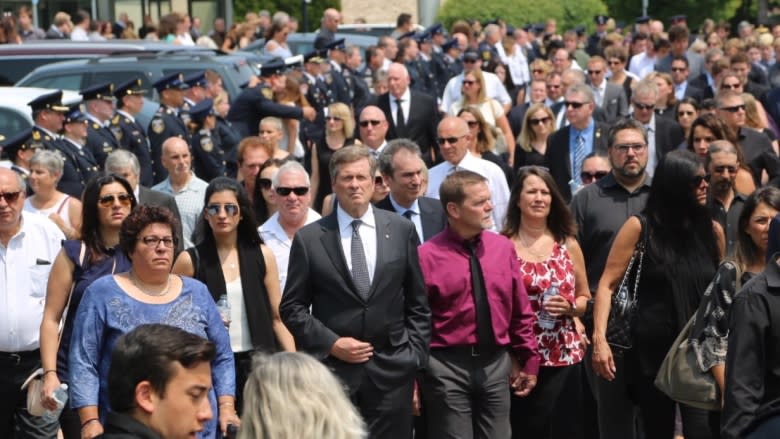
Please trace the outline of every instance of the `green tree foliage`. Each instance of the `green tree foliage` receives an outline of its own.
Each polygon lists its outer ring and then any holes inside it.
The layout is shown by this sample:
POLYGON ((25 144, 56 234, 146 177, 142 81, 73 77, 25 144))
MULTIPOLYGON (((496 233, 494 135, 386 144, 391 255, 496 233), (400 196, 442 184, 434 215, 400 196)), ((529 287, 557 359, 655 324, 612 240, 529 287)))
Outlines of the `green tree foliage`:
MULTIPOLYGON (((647 13, 651 17, 662 20, 668 29, 670 17, 680 14, 686 14, 689 28, 695 31, 701 24, 705 18, 710 18, 716 21, 729 20, 735 15, 742 4, 744 0, 649 0, 647 13)), ((627 23, 633 23, 635 18, 642 15, 641 1, 629 2, 622 0, 604 0, 612 16, 627 23)))
POLYGON ((440 9, 438 18, 448 27, 455 21, 459 19, 476 19, 482 21, 486 21, 497 18, 501 18, 513 26, 521 26, 527 23, 543 23, 549 18, 556 19, 559 32, 571 29, 580 24, 593 28, 593 16, 606 12, 607 8, 601 0, 488 0, 447 0, 440 9))
MULTIPOLYGON (((246 13, 251 11, 256 12, 265 9, 273 13, 277 11, 283 11, 295 17, 299 20, 300 26, 299 30, 303 33, 303 0, 234 0, 235 21, 242 21, 246 13)), ((323 11, 328 8, 335 8, 340 10, 341 6, 340 0, 312 0, 307 7, 309 22, 309 30, 313 31, 319 28, 320 21, 323 11)))

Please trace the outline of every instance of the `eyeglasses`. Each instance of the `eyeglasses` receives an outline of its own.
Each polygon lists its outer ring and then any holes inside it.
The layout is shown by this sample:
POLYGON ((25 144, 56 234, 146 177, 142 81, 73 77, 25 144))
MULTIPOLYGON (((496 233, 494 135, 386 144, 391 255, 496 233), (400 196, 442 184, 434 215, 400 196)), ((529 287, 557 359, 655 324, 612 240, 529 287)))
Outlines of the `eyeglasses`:
POLYGON ((340 121, 344 120, 340 117, 336 116, 326 116, 326 121, 340 121))
POLYGON ((612 147, 622 154, 626 154, 629 150, 629 149, 636 153, 643 151, 647 146, 646 144, 642 143, 636 143, 632 144, 617 144, 612 147))
POLYGON ((176 242, 174 238, 169 236, 165 237, 160 237, 151 235, 153 236, 147 236, 139 239, 142 242, 148 246, 153 248, 157 248, 162 241, 164 247, 169 249, 174 247, 175 242, 176 242))
POLYGON ((467 125, 471 128, 479 126, 479 122, 477 121, 466 121, 467 125))
POLYGON ((364 127, 362 128, 368 127, 369 124, 374 127, 378 126, 381 122, 380 120, 364 120, 359 122, 360 127, 364 127))
POLYGON ((10 204, 16 202, 22 192, 21 189, 20 191, 12 192, 0 193, 0 199, 4 199, 6 203, 10 204))
POLYGON ((673 72, 683 72, 687 70, 687 68, 681 67, 672 67, 671 70, 673 72))
POLYGON ((566 101, 564 102, 565 108, 571 107, 575 109, 578 109, 588 103, 586 102, 578 102, 570 101, 566 101))
POLYGON ((467 85, 469 86, 473 85, 478 82, 474 80, 464 80, 462 81, 463 85, 467 85))
POLYGON ((738 84, 727 84, 723 83, 725 84, 721 84, 721 89, 737 89, 741 87, 741 84, 737 83, 738 84))
POLYGON ((618 60, 611 60, 606 63, 611 66, 615 65, 619 65, 623 63, 622 62, 618 60))
POLYGON ((231 203, 222 204, 214 203, 206 206, 205 210, 208 216, 217 216, 224 209, 225 213, 229 216, 236 216, 239 212, 239 205, 231 203))
POLYGON ((382 176, 380 174, 379 176, 375 176, 374 180, 374 184, 377 185, 384 185, 384 180, 382 176))
POLYGON ((710 177, 709 175, 695 175, 691 180, 691 186, 695 187, 699 187, 703 182, 705 182, 709 183, 710 177))
POLYGON ((722 174, 728 171, 729 174, 736 174, 736 173, 738 169, 736 166, 723 165, 721 166, 716 166, 713 168, 715 173, 722 174))
POLYGON ((599 75, 603 72, 600 70, 590 70, 589 69, 588 74, 593 75, 599 75))
POLYGON ((687 116, 692 116, 696 113, 693 111, 684 111, 680 110, 682 111, 678 111, 678 117, 687 116))
POLYGON ((529 119, 529 123, 532 125, 539 125, 546 124, 552 120, 549 116, 546 116, 541 118, 535 119, 529 119))
POLYGON ((652 110, 655 108, 655 104, 644 104, 636 102, 633 102, 633 107, 634 105, 635 109, 642 110, 652 110))
POLYGON ((267 190, 271 189, 272 183, 271 179, 265 178, 260 178, 259 180, 258 178, 258 183, 262 189, 267 190))
POLYGON ((722 107, 719 109, 732 113, 736 113, 740 111, 744 111, 746 107, 745 104, 739 104, 741 105, 737 105, 726 107, 722 107))
POLYGON ((292 188, 288 187, 278 187, 274 189, 278 195, 285 197, 290 195, 290 193, 293 193, 297 196, 302 196, 306 195, 309 191, 309 187, 296 187, 292 188))
POLYGON ((131 205, 133 198, 130 194, 123 193, 121 194, 110 194, 103 196, 98 199, 98 203, 100 207, 106 208, 110 207, 118 200, 120 205, 123 207, 126 207, 131 205))
POLYGON ((446 143, 450 144, 454 144, 459 140, 464 137, 466 136, 464 135, 465 136, 453 137, 449 137, 443 138, 445 137, 440 137, 436 138, 436 140, 437 144, 442 145, 446 143))
POLYGON ((592 173, 583 171, 580 175, 581 181, 586 184, 592 183, 594 181, 598 181, 609 173, 608 171, 599 171, 592 173))
POLYGON ((557 89, 561 87, 561 85, 557 84, 548 84, 545 86, 549 89, 557 89))

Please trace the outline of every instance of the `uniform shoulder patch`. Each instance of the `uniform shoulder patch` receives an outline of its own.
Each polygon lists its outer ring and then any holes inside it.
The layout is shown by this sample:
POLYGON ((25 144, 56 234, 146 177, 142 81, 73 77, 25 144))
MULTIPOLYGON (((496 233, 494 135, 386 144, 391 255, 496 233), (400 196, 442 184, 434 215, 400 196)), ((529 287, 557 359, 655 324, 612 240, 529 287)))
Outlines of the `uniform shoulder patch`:
POLYGON ((267 99, 273 99, 273 91, 269 88, 261 88, 261 94, 267 99))
POLYGON ((98 130, 102 127, 98 124, 93 122, 92 127, 93 129, 98 130))
POLYGON ((151 125, 152 131, 158 134, 162 133, 165 129, 165 125, 163 120, 160 118, 156 118, 151 121, 151 125))
POLYGON ((39 131, 35 130, 32 134, 32 139, 35 140, 41 140, 41 135, 39 131))
POLYGON ((120 120, 120 115, 116 114, 118 115, 115 115, 111 122, 113 124, 118 124, 120 120))
POLYGON ((212 151, 213 149, 213 143, 211 138, 207 136, 200 138, 200 145, 203 150, 208 153, 212 151))

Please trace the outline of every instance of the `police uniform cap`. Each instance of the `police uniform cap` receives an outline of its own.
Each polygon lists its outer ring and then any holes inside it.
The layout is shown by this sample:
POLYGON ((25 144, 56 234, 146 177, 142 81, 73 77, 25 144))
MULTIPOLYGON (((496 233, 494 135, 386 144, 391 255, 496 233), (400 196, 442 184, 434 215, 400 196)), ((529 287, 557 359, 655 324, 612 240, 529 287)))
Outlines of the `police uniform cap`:
POLYGON ((282 74, 286 70, 286 66, 283 60, 276 60, 265 64, 262 64, 260 68, 262 78, 263 77, 269 77, 275 75, 282 74))
POLYGON ((573 29, 575 33, 579 36, 580 36, 584 35, 586 31, 586 27, 583 25, 578 25, 573 29))
POLYGON ((320 50, 313 50, 304 54, 304 62, 309 63, 315 63, 320 64, 325 62, 323 55, 320 50))
POLYGON ((154 83, 155 89, 159 92, 169 89, 186 89, 187 87, 182 73, 171 73, 173 74, 166 75, 154 83))
POLYGON ((190 87, 207 87, 208 83, 205 76, 205 71, 201 71, 189 75, 184 77, 184 82, 190 87))
POLYGON ((13 160, 19 150, 25 150, 30 148, 32 132, 32 127, 30 127, 20 131, 13 136, 7 138, 0 143, 0 147, 8 159, 13 160))
POLYGON ((544 23, 536 23, 538 24, 534 24, 533 28, 535 33, 538 34, 544 33, 546 26, 544 23))
POLYGON ((68 111, 68 107, 62 104, 61 100, 63 92, 60 90, 54 92, 43 94, 34 99, 28 103, 33 112, 43 110, 48 110, 62 112, 68 111))
POLYGON ((101 84, 93 85, 85 88, 80 91, 80 93, 85 101, 92 100, 97 100, 114 101, 114 87, 113 83, 107 82, 101 84))
POLYGON ((507 25, 506 28, 506 35, 511 37, 513 36, 515 31, 515 27, 511 25, 507 25))
POLYGON ((408 32, 399 36, 398 39, 400 41, 407 38, 415 38, 416 34, 416 31, 411 31, 409 32, 408 32))
POLYGON ((208 115, 213 114, 213 101, 210 99, 205 99, 191 107, 189 113, 192 120, 196 122, 202 122, 208 115))
POLYGON ((530 23, 523 25, 522 28, 523 30, 527 32, 529 32, 533 30, 534 25, 530 23))
POLYGON ((426 30, 426 32, 427 32, 432 36, 440 34, 445 34, 444 26, 440 23, 435 23, 426 30))
POLYGON ((137 78, 126 81, 115 88, 114 95, 118 100, 125 96, 132 95, 142 95, 147 92, 142 87, 142 79, 137 78))
POLYGON ((650 16, 645 15, 636 18, 635 21, 636 24, 645 24, 649 23, 650 19, 650 16))
POLYGON ((458 47, 458 40, 455 38, 451 38, 443 44, 442 44, 441 48, 443 52, 447 52, 448 51, 452 48, 454 47, 458 47))
POLYGON ((83 122, 87 120, 87 116, 82 112, 80 104, 75 104, 70 106, 68 110, 65 114, 63 123, 67 124, 77 122, 83 122))
POLYGON ((336 40, 335 40, 325 46, 325 49, 332 50, 338 50, 342 51, 345 50, 345 38, 341 38, 336 40))
POLYGON ((472 48, 468 48, 464 51, 463 56, 463 60, 466 61, 475 61, 481 59, 479 53, 476 49, 472 48))
POLYGON ((599 14, 601 15, 596 15, 594 18, 594 23, 598 25, 604 25, 608 23, 609 18, 607 15, 599 14))
POLYGON ((418 44, 429 42, 431 41, 432 37, 432 35, 426 31, 421 33, 420 33, 415 36, 415 40, 416 40, 418 44))

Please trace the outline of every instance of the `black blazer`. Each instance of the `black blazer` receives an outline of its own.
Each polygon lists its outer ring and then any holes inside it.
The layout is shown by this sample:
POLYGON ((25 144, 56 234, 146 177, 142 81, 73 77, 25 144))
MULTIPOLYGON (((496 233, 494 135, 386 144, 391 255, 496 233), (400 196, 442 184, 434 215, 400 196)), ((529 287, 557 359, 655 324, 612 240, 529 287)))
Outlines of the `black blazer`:
POLYGON ((655 137, 656 155, 658 159, 667 153, 679 147, 685 139, 684 136, 684 131, 680 125, 674 120, 669 118, 656 116, 655 119, 655 137))
POLYGON ((704 90, 688 82, 684 95, 684 97, 690 97, 694 99, 699 103, 704 99, 705 99, 704 94, 704 90))
POLYGON ((376 221, 377 244, 376 267, 368 298, 364 299, 356 289, 342 249, 336 212, 302 228, 295 234, 289 258, 297 262, 289 265, 288 278, 280 307, 282 320, 294 337, 297 347, 321 360, 353 391, 358 390, 365 373, 380 390, 388 390, 411 381, 417 369, 426 366, 431 333, 431 316, 417 254, 418 238, 412 223, 396 214, 372 207, 376 221), (350 337, 373 344, 374 354, 369 361, 359 364, 349 364, 329 355, 331 348, 339 337, 350 337))
MULTIPOLYGON (((443 230, 446 224, 446 216, 440 201, 432 198, 424 197, 419 197, 418 201, 420 212, 420 216, 423 233, 423 241, 426 241, 443 230)), ((382 200, 375 204, 376 207, 382 209, 395 213, 397 213, 392 204, 389 195, 382 200)))
MULTIPOLYGON (((571 199, 572 195, 569 183, 573 176, 570 157, 570 127, 566 126, 556 131, 549 136, 545 156, 545 163, 558 188, 568 204, 571 199)), ((593 150, 606 154, 607 148, 607 133, 608 129, 607 125, 597 121, 594 130, 593 138, 594 140, 593 150)))
POLYGON ((702 74, 694 78, 688 80, 688 85, 698 88, 702 91, 702 99, 708 99, 714 97, 714 92, 707 81, 706 73, 702 73, 702 74))
POLYGON ((436 138, 439 119, 438 110, 435 99, 424 93, 411 90, 410 114, 406 118, 405 128, 403 132, 398 132, 394 121, 394 116, 391 112, 389 92, 377 97, 377 105, 384 113, 389 125, 386 137, 387 141, 399 138, 408 138, 417 143, 420 148, 427 165, 430 167, 433 163, 431 159, 431 151, 437 151, 436 138))

